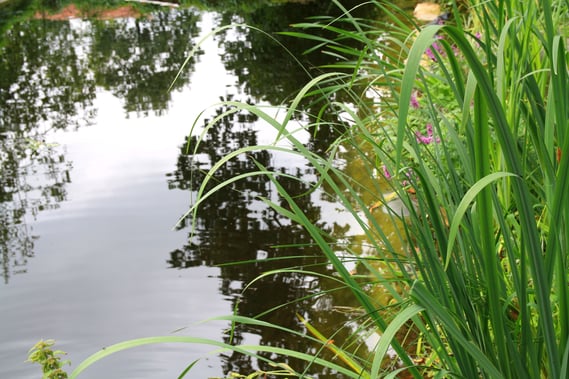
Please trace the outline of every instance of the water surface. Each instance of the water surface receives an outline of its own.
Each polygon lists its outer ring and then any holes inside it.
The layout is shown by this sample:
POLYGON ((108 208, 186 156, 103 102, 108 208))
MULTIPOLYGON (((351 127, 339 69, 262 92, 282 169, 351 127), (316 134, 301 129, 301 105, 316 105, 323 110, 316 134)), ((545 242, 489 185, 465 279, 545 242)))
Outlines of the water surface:
MULTIPOLYGON (((74 365, 104 346, 132 338, 169 334, 182 327, 189 327, 178 333, 228 341, 227 322, 195 323, 232 312, 238 303, 240 315, 252 316, 291 301, 332 288, 332 283, 294 273, 270 276, 243 293, 244 286, 263 272, 277 267, 304 266, 325 274, 330 271, 317 250, 303 246, 311 241, 307 233, 270 209, 259 197, 281 201, 267 178, 251 177, 208 199, 195 221, 177 222, 190 206, 207 168, 234 148, 273 141, 276 132, 246 112, 226 116, 206 134, 194 157, 186 148, 197 141, 187 136, 200 112, 206 111, 196 125, 199 132, 210 118, 227 110, 219 98, 251 102, 268 106, 279 104, 308 77, 290 61, 267 55, 251 55, 251 36, 244 30, 234 29, 215 39, 207 39, 196 58, 186 65, 171 91, 167 90, 198 40, 221 22, 220 15, 186 9, 157 12, 147 19, 45 21, 33 20, 17 24, 7 31, 2 44, 0 121, 2 153, 2 191, 0 195, 2 286, 0 290, 0 338, 0 377, 37 378, 40 369, 24 362, 28 349, 41 338, 55 338, 74 365), (276 263, 267 258, 301 254, 304 258, 276 263), (220 265, 231 262, 257 259, 267 259, 250 265, 220 265)), ((233 353, 215 354, 209 346, 168 346, 142 348, 118 354, 91 367, 82 377, 175 378, 193 359, 202 359, 194 370, 195 377, 222 376, 232 370, 247 373, 260 367, 255 360, 233 353)), ((311 318, 330 335, 348 316, 333 310, 333 305, 351 304, 348 293, 336 292, 318 297, 308 297, 265 317, 269 321, 298 330, 297 312, 311 318)), ((302 204, 308 215, 329 230, 350 231, 349 219, 319 192, 313 192, 302 204)), ((311 353, 315 349, 296 337, 260 328, 239 328, 234 336, 237 342, 273 344, 311 353)), ((268 167, 310 180, 316 179, 305 161, 258 150, 252 157, 268 167)), ((218 182, 255 169, 252 158, 234 159, 216 174, 218 182)), ((335 135, 302 133, 298 136, 309 146, 327 146, 335 135)), ((292 180, 282 182, 291 193, 302 194, 310 188, 305 184, 292 180)))

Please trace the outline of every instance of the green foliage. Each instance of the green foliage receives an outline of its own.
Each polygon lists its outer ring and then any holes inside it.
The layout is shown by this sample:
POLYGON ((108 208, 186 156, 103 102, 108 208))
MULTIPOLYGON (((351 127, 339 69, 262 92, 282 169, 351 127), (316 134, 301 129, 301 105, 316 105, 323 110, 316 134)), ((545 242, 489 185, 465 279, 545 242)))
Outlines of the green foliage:
POLYGON ((29 351, 28 362, 37 363, 41 365, 43 374, 42 379, 64 379, 68 378, 67 373, 63 370, 63 366, 70 363, 68 360, 62 361, 60 356, 66 354, 65 352, 57 350, 55 351, 51 349, 55 342, 56 341, 49 339, 51 340, 41 340, 29 351))
POLYGON ((479 376, 515 378, 566 375, 564 352, 568 342, 566 330, 566 275, 567 271, 566 210, 558 196, 567 190, 564 156, 555 153, 565 150, 568 109, 562 91, 567 91, 567 66, 562 42, 567 36, 555 36, 550 3, 538 9, 531 6, 518 9, 507 2, 486 2, 472 6, 479 30, 465 31, 461 24, 425 27, 413 40, 399 84, 393 86, 394 115, 383 119, 369 113, 368 122, 382 125, 395 140, 391 145, 371 140, 392 179, 413 189, 412 197, 400 186, 398 192, 412 208, 406 226, 411 252, 420 275, 414 283, 411 298, 425 309, 423 316, 429 330, 440 335, 435 351, 451 350, 454 355, 439 354, 445 369, 465 377, 479 376), (419 123, 432 123, 430 139, 419 136, 415 127, 419 123), (422 65, 429 48, 435 61, 422 65), (420 92, 423 101, 413 104, 414 91, 420 92), (389 125, 395 118, 398 125, 394 132, 389 125), (482 39, 475 38, 475 32, 482 33, 482 39))
MULTIPOLYGON (((485 43, 478 41, 458 27, 445 26, 438 29, 458 48, 457 53, 438 57, 439 65, 446 68, 446 81, 454 87, 456 101, 462 108, 462 123, 438 124, 442 134, 450 125, 463 139, 457 146, 465 159, 442 166, 430 176, 418 169, 418 194, 427 185, 433 195, 419 201, 431 218, 433 233, 416 239, 417 261, 425 266, 422 280, 415 284, 413 298, 431 312, 433 326, 442 326, 462 374, 468 376, 481 371, 491 377, 522 378, 565 376, 560 371, 568 339, 565 331, 567 293, 565 287, 567 267, 567 252, 565 211, 560 202, 559 191, 565 191, 567 172, 563 166, 563 156, 558 161, 555 151, 564 147, 568 111, 564 100, 556 101, 562 88, 567 89, 567 70, 564 49, 550 32, 547 2, 541 10, 531 6, 518 9, 506 7, 506 3, 498 2, 475 5, 485 43), (451 231, 461 240, 455 245, 449 245, 449 231, 436 209, 445 209, 452 219, 451 231), (465 216, 463 207, 468 187, 480 189, 465 216), (446 264, 435 271, 432 266, 440 264, 440 250, 446 251, 446 264), (472 352, 484 354, 488 359, 484 364, 472 352), (561 54, 554 58, 545 52, 554 50, 561 54), (535 20, 546 28, 535 28, 535 20), (449 183, 449 172, 456 178, 449 183)), ((400 104, 399 132, 407 126, 404 118, 415 76, 420 71, 417 57, 426 49, 433 34, 437 29, 422 31, 413 45, 403 79, 400 104)), ((421 226, 421 217, 412 217, 411 229, 421 226)), ((418 159, 427 165, 434 162, 422 154, 418 159)), ((441 152, 449 156, 449 148, 442 143, 441 152)), ((431 93, 432 103, 437 104, 436 93, 431 93)))

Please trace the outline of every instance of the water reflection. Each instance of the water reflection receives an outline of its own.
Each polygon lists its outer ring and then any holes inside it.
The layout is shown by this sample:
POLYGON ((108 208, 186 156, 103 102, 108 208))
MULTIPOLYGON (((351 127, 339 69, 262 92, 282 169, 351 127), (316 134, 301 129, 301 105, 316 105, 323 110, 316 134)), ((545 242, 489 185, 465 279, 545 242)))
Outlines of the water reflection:
POLYGON ((92 21, 91 32, 92 43, 90 47, 89 59, 92 66, 97 68, 94 72, 95 81, 97 85, 109 90, 117 97, 123 99, 125 112, 135 112, 138 116, 145 115, 152 111, 159 115, 167 110, 171 99, 170 85, 174 83, 171 89, 178 90, 186 86, 192 73, 195 60, 190 61, 188 66, 181 70, 184 63, 194 45, 194 40, 200 31, 197 25, 200 16, 192 9, 157 12, 146 18, 134 19, 121 19, 110 21, 92 21), (173 80, 180 74, 175 82, 173 80))
POLYGON ((89 21, 73 20, 62 22, 43 20, 32 20, 17 24, 2 36, 0 63, 0 128, 12 130, 19 128, 27 129, 46 124, 54 128, 65 128, 87 124, 96 116, 92 105, 98 88, 106 89, 123 100, 126 113, 134 112, 139 115, 147 115, 150 110, 160 115, 167 110, 171 97, 169 88, 177 74, 181 73, 172 89, 181 89, 188 83, 195 61, 190 61, 183 71, 179 71, 194 45, 194 40, 199 32, 197 24, 199 16, 195 11, 188 9, 178 11, 158 12, 147 18, 140 19, 96 20, 89 21))
MULTIPOLYGON (((286 207, 266 177, 249 177, 212 196, 202 205, 191 235, 188 221, 179 225, 179 233, 189 233, 181 244, 162 243, 159 210, 141 212, 138 207, 151 197, 154 203, 167 204, 169 198, 154 197, 154 184, 163 189, 163 171, 157 180, 156 171, 109 176, 103 163, 90 162, 82 167, 97 169, 97 189, 107 189, 105 181, 112 181, 112 185, 137 194, 131 197, 105 192, 106 199, 116 197, 123 203, 89 201, 90 213, 82 214, 85 230, 96 229, 95 234, 79 233, 77 249, 61 251, 70 266, 80 260, 83 270, 70 277, 61 274, 67 290, 86 277, 97 276, 96 285, 77 284, 77 291, 87 291, 87 300, 72 297, 73 305, 58 299, 58 307, 73 310, 53 315, 53 308, 44 311, 66 323, 79 311, 83 316, 68 323, 76 326, 101 313, 110 314, 108 304, 120 303, 126 315, 132 302, 155 304, 144 298, 163 299, 165 291, 156 277, 168 276, 176 270, 198 266, 219 266, 219 291, 229 302, 226 310, 237 308, 240 315, 255 316, 288 303, 287 308, 265 314, 264 319, 286 327, 301 330, 295 313, 308 314, 325 335, 332 335, 349 316, 334 312, 333 304, 350 304, 350 293, 336 289, 337 283, 314 276, 290 272, 267 276, 243 292, 245 285, 262 273, 277 268, 302 267, 323 275, 331 273, 319 251, 311 247, 311 237, 301 228, 292 224, 261 201, 262 196, 286 207), (140 223, 126 216, 115 225, 117 209, 132 212, 140 223), (259 259, 264 260, 244 265, 228 264, 259 259), (141 264, 129 272, 126 262, 141 264), (96 267, 84 267, 86 262, 97 263, 96 267), (105 288, 106 297, 99 296, 101 287, 105 288), (137 191, 142 182, 146 191, 137 191), (120 291, 125 281, 129 289, 120 291), (136 295, 128 291, 135 286, 136 295)), ((84 171, 73 178, 64 147, 52 146, 49 140, 43 143, 43 135, 55 129, 86 129, 92 123, 100 122, 95 105, 110 92, 121 100, 125 116, 167 116, 172 94, 167 89, 193 45, 198 32, 199 13, 187 10, 155 12, 150 18, 101 21, 76 20, 61 22, 34 20, 19 23, 8 31, 0 44, 0 131, 2 147, 2 228, 2 254, 5 280, 24 267, 26 258, 33 255, 33 236, 29 231, 29 219, 42 210, 56 207, 66 199, 66 188, 73 180, 75 187, 88 188, 93 182, 79 183, 79 177, 91 175, 84 171)), ((238 31, 236 40, 220 36, 224 66, 237 75, 238 83, 252 103, 263 99, 274 104, 286 101, 308 78, 295 64, 280 58, 286 55, 267 39, 238 31)), ((176 169, 167 177, 169 189, 195 193, 212 164, 236 148, 256 144, 262 138, 257 118, 245 111, 222 118, 216 127, 210 129, 194 155, 197 139, 180 140, 176 169)), ((286 162, 268 151, 258 151, 229 162, 218 170, 211 185, 257 169, 254 160, 276 171, 299 177, 316 179, 306 162, 286 162)), ((242 342, 252 338, 261 343, 314 353, 316 348, 297 336, 258 327, 242 326, 235 331, 234 342, 242 342)), ((320 192, 297 198, 300 206, 312 220, 327 220, 321 227, 332 234, 349 232, 350 228, 322 198, 320 192)), ((283 17, 283 13, 309 9, 295 3, 295 7, 262 9, 243 16, 278 31, 288 23, 300 21, 308 14, 283 17)), ((332 127, 306 135, 306 145, 324 152, 339 131, 332 127)), ((224 356, 224 372, 235 370, 245 373, 263 364, 237 354, 224 356)), ((109 155, 115 158, 129 156, 135 130, 114 134, 112 130, 100 138, 117 139, 118 150, 109 155)), ((71 216, 59 215, 65 222, 52 221, 49 240, 65 239, 65 228, 77 221, 71 216)), ((281 177, 281 184, 294 196, 308 193, 309 183, 281 177)), ((201 289, 195 282, 178 282, 172 295, 185 299, 201 289)), ((196 61, 190 61, 175 85, 175 89, 186 89, 196 61)), ((147 162, 138 151, 128 167, 139 167, 147 162)), ((137 314, 156 319, 167 316, 145 309, 137 314)), ((305 48, 302 44, 291 44, 298 57, 305 48)), ((337 338, 346 341, 350 330, 341 329, 337 338)), ((342 127, 334 115, 326 115, 334 126, 342 127)), ((223 114, 228 108, 220 107, 209 118, 223 114)), ((97 330, 83 335, 85 345, 97 330)), ((160 122, 156 122, 155 135, 162 133, 160 122)), ((174 300, 168 305, 177 309, 174 300)), ((90 145, 77 144, 79 149, 90 145)))
POLYGON ((179 71, 181 73, 171 89, 179 90, 186 86, 192 73, 195 59, 180 71, 199 31, 198 25, 199 15, 195 10, 187 10, 158 12, 144 19, 50 21, 46 20, 32 20, 16 23, 0 37, 0 208, 2 256, 2 275, 6 283, 15 272, 25 272, 26 259, 33 256, 33 239, 29 223, 40 211, 57 207, 65 198, 65 185, 71 182, 71 163, 67 162, 64 150, 51 141, 45 141, 47 135, 55 130, 75 129, 93 124, 98 112, 93 104, 98 92, 104 88, 122 100, 125 114, 148 115, 149 111, 160 116, 168 109, 172 93, 168 89, 179 71))
MULTIPOLYGON (((305 21, 314 15, 331 22, 341 15, 343 11, 334 3, 323 1, 292 1, 270 6, 256 6, 247 2, 247 9, 234 10, 231 6, 228 11, 220 8, 219 25, 239 24, 248 26, 237 26, 221 31, 217 37, 218 44, 224 52, 222 60, 227 70, 236 76, 239 84, 245 93, 255 99, 267 101, 271 104, 286 104, 313 78, 324 72, 331 65, 339 62, 338 55, 324 43, 320 45, 313 40, 284 35, 282 32, 300 32, 304 31, 292 25, 305 21)), ((301 101, 299 109, 312 123, 318 118, 320 124, 316 130, 312 130, 311 140, 308 144, 313 152, 324 155, 332 142, 346 130, 347 125, 338 119, 333 110, 322 112, 322 107, 330 107, 324 100, 330 97, 319 94, 301 101)), ((380 18, 379 7, 356 0, 342 0, 342 5, 351 12, 354 17, 380 18)), ((350 91, 339 91, 334 94, 334 100, 338 102, 353 103, 353 96, 359 97, 365 88, 355 82, 350 91)), ((312 28, 308 31, 318 38, 335 40, 336 34, 323 27, 312 28)), ((353 39, 342 39, 342 45, 358 51, 365 48, 362 43, 353 39)), ((342 71, 339 67, 333 71, 342 71)), ((349 29, 350 25, 343 25, 349 29)), ((264 3, 270 1, 258 1, 264 3)))
MULTIPOLYGON (((299 32, 299 28, 293 28, 293 24, 305 21, 308 16, 315 15, 332 20, 341 14, 340 8, 330 2, 324 1, 307 1, 303 2, 290 2, 272 6, 256 7, 250 12, 223 12, 220 17, 220 25, 227 25, 233 23, 245 24, 249 27, 238 27, 223 31, 219 37, 219 43, 224 49, 223 61, 227 69, 235 73, 244 89, 245 93, 257 99, 265 100, 273 104, 281 104, 299 91, 312 77, 321 73, 322 67, 337 62, 338 58, 331 54, 323 54, 321 49, 316 49, 314 40, 283 36, 282 32, 299 32), (308 50, 313 52, 307 55, 308 50)), ((310 30, 317 36, 324 38, 333 38, 333 34, 323 28, 310 30)), ((354 11, 356 16, 367 10, 367 17, 372 17, 376 7, 363 6, 354 11)), ((362 5, 360 0, 343 0, 343 4, 347 9, 362 5)), ((361 47, 354 41, 342 41, 346 44, 351 44, 355 47, 361 47)))
MULTIPOLYGON (((294 330, 303 330, 296 314, 306 315, 327 333, 338 333, 337 326, 347 321, 347 316, 334 311, 333 304, 352 305, 348 292, 337 288, 338 284, 321 276, 332 274, 321 252, 311 245, 312 239, 306 230, 293 223, 270 208, 261 198, 269 199, 283 207, 287 207, 286 203, 276 192, 274 186, 266 176, 250 176, 212 194, 200 207, 193 225, 191 218, 184 219, 179 228, 188 228, 188 244, 171 252, 167 262, 171 268, 182 269, 203 265, 220 267, 221 293, 229 299, 239 315, 253 317, 263 315, 263 319, 294 330), (250 285, 253 280, 267 271, 286 268, 304 268, 313 274, 288 271, 266 276, 250 285)), ((257 122, 257 117, 244 111, 227 114, 230 106, 220 106, 215 113, 221 120, 213 127, 209 128, 200 142, 195 136, 181 144, 176 171, 169 175, 169 187, 196 193, 213 164, 238 147, 254 146, 262 134, 268 133, 257 122)), ((216 171, 209 187, 246 173, 258 171, 255 161, 276 172, 291 175, 301 180, 281 176, 278 180, 290 195, 295 196, 298 204, 308 218, 320 224, 323 231, 330 235, 339 230, 345 232, 351 228, 348 224, 331 220, 322 221, 322 207, 331 207, 321 201, 319 192, 311 193, 309 179, 314 177, 311 168, 304 162, 279 159, 273 151, 255 151, 245 156, 233 159, 216 171)), ((304 338, 273 329, 241 325, 233 334, 233 343, 240 344, 255 335, 260 343, 310 353, 318 346, 309 344, 304 338)), ((272 368, 239 353, 224 355, 226 375, 231 370, 246 373, 257 367, 267 370, 272 368)), ((283 356, 282 361, 297 367, 303 367, 303 363, 283 356)), ((349 330, 340 330, 337 338, 348 338, 349 330)))
MULTIPOLYGON (((268 177, 263 175, 246 177, 215 193, 202 203, 189 236, 190 243, 182 249, 174 251, 170 262, 173 267, 189 267, 197 264, 216 265, 239 261, 254 261, 261 250, 266 258, 274 257, 276 250, 270 247, 274 245, 306 244, 311 240, 303 229, 291 223, 264 203, 261 198, 269 199, 286 206, 275 190, 268 177)), ((258 126, 254 125, 257 120, 255 116, 244 111, 239 111, 222 117, 214 127, 208 129, 204 138, 198 144, 198 137, 193 136, 181 145, 176 171, 169 175, 169 187, 197 192, 211 166, 237 147, 245 147, 257 144, 258 126)), ((257 171, 256 162, 272 170, 300 177, 311 174, 308 167, 295 167, 291 165, 273 167, 276 162, 272 153, 263 150, 250 152, 247 156, 236 157, 216 171, 207 189, 239 175, 257 171)), ((228 279, 248 282, 265 269, 245 270, 238 267, 225 266, 228 279)), ((298 180, 287 179, 283 177, 279 182, 292 196, 310 192, 308 184, 298 180)), ((313 221, 321 217, 320 206, 314 205, 310 196, 299 197, 299 204, 313 221)), ((191 217, 182 220, 178 227, 183 228, 189 225, 191 217)), ((217 116, 224 113, 231 107, 223 106, 216 110, 217 116)))
POLYGON ((54 128, 65 128, 89 122, 93 117, 92 103, 95 96, 95 83, 86 58, 78 53, 77 46, 82 34, 69 23, 59 23, 36 21, 22 23, 18 23, 3 36, 0 51, 0 131, 10 130, 25 133, 41 124, 54 128))
MULTIPOLYGON (((93 104, 99 90, 107 90, 122 100, 125 115, 145 116, 151 112, 160 116, 167 112, 172 94, 168 89, 176 75, 180 73, 172 89, 179 90, 187 86, 196 60, 191 60, 184 70, 180 71, 198 33, 199 13, 191 9, 154 12, 146 18, 107 20, 72 20, 66 21, 32 20, 14 23, 0 38, 0 129, 4 153, 2 157, 2 182, 18 179, 25 182, 31 171, 22 169, 30 158, 25 141, 42 141, 45 133, 55 129, 74 129, 94 123, 98 111, 93 104)), ((281 103, 291 96, 308 80, 308 76, 285 50, 265 35, 247 30, 233 29, 237 37, 234 41, 226 34, 218 35, 218 41, 224 50, 223 61, 227 69, 235 73, 242 89, 256 101, 263 99, 273 104, 281 103)), ((290 24, 302 20, 305 16, 335 9, 317 2, 308 4, 284 4, 268 7, 264 2, 249 8, 248 12, 238 9, 231 11, 226 7, 217 22, 244 21, 272 33, 288 29, 290 24)), ((324 151, 341 130, 334 127, 322 128, 313 134, 310 144, 316 151, 324 151)), ((35 189, 43 194, 43 203, 60 201, 49 197, 54 185, 63 193, 65 184, 71 181, 68 164, 65 169, 65 181, 55 181, 35 189)), ((302 52, 310 46, 306 41, 297 40, 287 45, 296 56, 303 57, 302 52)), ((43 160, 66 162, 64 151, 44 150, 44 154, 56 155, 43 160)), ((310 61, 321 54, 303 58, 302 65, 306 67, 331 62, 310 61)), ((25 209, 10 203, 8 197, 2 196, 2 208, 19 209, 25 214, 25 209)), ((21 218, 4 216, 5 225, 13 226, 22 223, 21 218)), ((33 256, 31 237, 21 243, 28 256, 33 256)), ((254 136, 241 135, 238 145, 252 144, 254 136)), ((28 210, 32 215, 46 206, 28 210)), ((9 266, 8 259, 4 258, 3 263, 9 266)), ((19 2, 20 6, 26 7, 26 2, 19 2)), ((8 184, 5 188, 17 188, 8 184)))
POLYGON ((70 168, 61 149, 56 146, 47 144, 40 140, 29 137, 24 137, 22 133, 10 132, 0 134, 0 200, 0 265, 2 269, 1 275, 7 284, 12 275, 25 273, 28 259, 34 256, 34 237, 32 227, 28 224, 41 211, 58 208, 60 203, 66 199, 65 185, 70 182, 70 168))

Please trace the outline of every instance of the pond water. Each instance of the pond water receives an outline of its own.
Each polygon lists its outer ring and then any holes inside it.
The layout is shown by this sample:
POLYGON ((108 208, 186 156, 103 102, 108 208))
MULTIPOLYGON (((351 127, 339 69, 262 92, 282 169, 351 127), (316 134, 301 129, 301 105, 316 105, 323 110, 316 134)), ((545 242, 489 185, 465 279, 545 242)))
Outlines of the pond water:
MULTIPOLYGON (((0 41, 0 174, 0 245, 3 282, 0 286, 0 378, 38 378, 39 368, 24 362, 29 348, 41 338, 54 338, 74 365, 101 348, 127 339, 176 333, 228 341, 228 321, 198 322, 232 313, 238 304, 238 314, 250 317, 292 301, 291 305, 270 313, 263 319, 302 331, 295 313, 307 316, 329 336, 348 320, 349 314, 334 311, 337 306, 353 306, 350 295, 344 291, 325 293, 336 285, 313 276, 291 273, 268 276, 244 291, 245 285, 263 272, 280 267, 302 266, 321 273, 331 273, 318 251, 305 245, 311 241, 306 232, 284 219, 259 200, 260 196, 280 201, 268 179, 252 176, 209 198, 200 209, 196 221, 179 220, 191 205, 207 168, 235 148, 274 141, 276 133, 246 111, 227 116, 206 133, 195 157, 188 154, 187 144, 195 146, 195 138, 187 139, 195 119, 198 132, 212 118, 228 109, 219 99, 246 101, 265 106, 278 117, 277 107, 309 78, 277 45, 243 28, 232 28, 217 36, 204 39, 197 57, 182 68, 183 62, 201 38, 234 15, 188 9, 159 9, 148 17, 137 19, 47 21, 42 19, 17 22, 7 27, 0 41), (257 260, 256 264, 228 265, 224 263, 257 260), (302 256, 293 260, 277 261, 268 258, 302 256), (182 69, 171 91, 168 86, 182 69)), ((87 370, 82 378, 175 378, 190 362, 201 358, 190 377, 220 377, 232 370, 247 374, 260 367, 258 361, 233 353, 212 353, 212 347, 193 345, 168 345, 139 348, 107 358, 87 370)), ((304 198, 304 210, 332 233, 359 234, 357 227, 323 193, 315 192, 304 198)), ((314 347, 293 336, 263 328, 237 328, 234 338, 239 343, 264 343, 312 353, 314 347)), ((260 163, 310 181, 316 178, 306 161, 261 150, 252 154, 260 163)), ((278 30, 323 8, 297 5, 266 10, 257 16, 278 30)), ((255 169, 253 159, 234 159, 217 173, 216 180, 224 180, 255 169)), ((316 134, 300 133, 298 137, 316 150, 326 148, 336 135, 324 129, 316 134)), ((283 183, 291 193, 301 194, 309 188, 297 181, 283 183)), ((296 41, 291 50, 299 55, 308 45, 296 41)), ((321 377, 339 378, 335 373, 321 373, 321 377)), ((352 332, 345 327, 336 338, 352 332)), ((296 123, 308 122, 300 116, 296 123)))

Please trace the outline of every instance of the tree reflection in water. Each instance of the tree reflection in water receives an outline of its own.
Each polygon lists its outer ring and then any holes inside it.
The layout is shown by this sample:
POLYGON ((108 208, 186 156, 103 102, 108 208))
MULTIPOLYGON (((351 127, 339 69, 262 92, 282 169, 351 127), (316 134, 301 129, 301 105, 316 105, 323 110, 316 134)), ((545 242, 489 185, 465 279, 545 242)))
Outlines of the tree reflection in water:
MULTIPOLYGON (((151 17, 140 19, 124 19, 104 21, 92 21, 93 37, 92 51, 89 56, 92 66, 98 69, 93 70, 97 85, 109 90, 116 96, 124 101, 124 108, 127 113, 134 112, 138 115, 148 115, 150 110, 159 115, 167 111, 171 96, 170 87, 173 83, 172 89, 181 89, 187 84, 193 69, 194 59, 190 64, 180 71, 194 44, 194 40, 200 32, 196 25, 200 15, 191 9, 154 12, 151 17), (180 76, 174 81, 179 72, 180 76)), ((202 53, 198 51, 196 58, 202 53)))
POLYGON ((93 101, 96 95, 94 80, 85 57, 78 54, 78 43, 82 38, 81 33, 72 27, 70 23, 44 22, 36 20, 17 24, 2 37, 0 60, 0 127, 3 130, 19 131, 27 134, 41 125, 45 130, 51 128, 65 128, 89 123, 94 116, 93 101))
MULTIPOLYGON (((33 256, 33 239, 28 222, 42 210, 55 208, 66 199, 65 185, 71 182, 71 163, 67 161, 63 150, 43 141, 53 130, 65 130, 88 126, 94 122, 97 111, 95 101, 99 89, 104 88, 123 100, 126 114, 146 115, 150 112, 161 114, 167 110, 172 97, 168 89, 194 45, 193 39, 200 33, 197 24, 200 14, 190 9, 169 12, 158 12, 145 19, 51 21, 45 20, 31 20, 13 23, 0 38, 0 263, 5 283, 14 273, 25 272, 27 259, 33 256)), ((172 88, 180 89, 188 83, 195 61, 190 61, 172 88)))
POLYGON ((4 282, 7 283, 12 275, 26 273, 26 265, 29 258, 33 257, 34 238, 31 227, 27 225, 31 218, 35 218, 40 211, 58 208, 60 203, 66 199, 65 185, 70 182, 70 169, 69 165, 60 149, 28 137, 24 138, 21 133, 7 132, 0 132, 0 199, 0 263, 4 282))
MULTIPOLYGON (((346 316, 333 311, 332 303, 352 305, 346 290, 325 294, 339 285, 334 282, 317 276, 292 272, 285 272, 264 277, 243 291, 245 286, 264 272, 281 268, 302 268, 322 274, 331 274, 321 253, 311 246, 311 238, 305 230, 277 213, 258 198, 268 198, 286 207, 285 202, 276 192, 273 184, 264 176, 250 176, 216 192, 205 200, 199 209, 193 226, 189 218, 183 220, 179 228, 189 228, 188 244, 171 252, 168 262, 171 268, 181 269, 199 265, 220 266, 221 292, 230 299, 239 315, 254 317, 274 308, 261 319, 295 330, 303 330, 295 314, 309 315, 330 335, 336 333, 338 326, 347 321, 346 316)), ((169 188, 197 192, 209 168, 232 150, 257 144, 256 117, 244 110, 222 117, 214 127, 209 128, 199 145, 196 137, 192 137, 181 146, 176 170, 169 175, 169 188)), ((249 156, 232 159, 214 174, 210 187, 241 174, 257 171, 256 161, 276 172, 291 174, 299 178, 310 177, 311 167, 276 166, 278 161, 270 151, 254 151, 249 156)), ((260 343, 311 353, 316 349, 303 338, 272 329, 240 325, 235 332, 232 342, 239 344, 250 335, 260 336, 260 343)), ((321 206, 315 204, 316 192, 309 196, 310 183, 280 176, 279 181, 289 194, 296 197, 298 204, 310 219, 321 224, 321 228, 329 233, 346 226, 328 225, 322 220, 321 206)), ((254 371, 252 367, 271 368, 238 353, 224 356, 225 372, 236 371, 243 373, 254 371)), ((231 108, 225 105, 216 110, 216 116, 223 114, 231 108)), ((341 330, 336 337, 347 339, 350 330, 341 330)), ((300 362, 283 357, 282 361, 300 367, 300 362)))
MULTIPOLYGON (((16 271, 25 270, 25 259, 33 254, 33 240, 28 230, 26 216, 34 216, 43 209, 56 207, 66 198, 65 185, 71 182, 70 167, 62 150, 41 142, 46 131, 87 126, 94 121, 96 92, 105 89, 122 99, 126 115, 164 114, 172 97, 167 90, 188 54, 198 33, 196 11, 186 10, 158 12, 150 18, 135 20, 90 21, 82 20, 59 22, 34 20, 16 24, 5 33, 0 42, 0 192, 0 232, 3 273, 5 281, 16 271)), ((294 314, 308 312, 325 335, 332 335, 346 318, 332 310, 332 304, 350 304, 348 291, 316 295, 333 289, 336 283, 316 277, 290 273, 268 276, 242 293, 244 285, 265 271, 286 267, 303 267, 316 272, 330 274, 320 253, 310 246, 311 239, 305 231, 268 208, 258 197, 265 197, 282 203, 267 178, 254 176, 235 183, 231 187, 212 196, 202 206, 194 226, 196 232, 186 245, 172 252, 169 265, 178 269, 195 265, 221 265, 221 293, 230 299, 241 315, 253 316, 290 302, 287 307, 265 315, 264 320, 295 329, 301 328, 294 314), (227 264, 255 260, 259 255, 266 259, 243 266, 227 264), (274 260, 288 256, 301 258, 274 260)), ((307 81, 289 55, 284 61, 282 52, 266 37, 258 38, 249 33, 242 44, 226 40, 224 62, 238 77, 239 83, 255 101, 264 99, 273 104, 284 102, 307 81)), ((255 145, 258 135, 253 125, 257 120, 253 115, 242 112, 222 119, 218 126, 209 130, 195 157, 188 154, 196 144, 196 138, 189 139, 190 150, 183 143, 175 172, 169 178, 169 187, 195 192, 211 164, 238 147, 255 145)), ((256 169, 253 159, 274 170, 298 176, 310 174, 310 167, 279 167, 270 152, 260 151, 231 161, 217 172, 216 180, 221 181, 256 169)), ((273 32, 285 30, 290 23, 301 21, 308 13, 307 8, 295 3, 289 10, 261 9, 249 14, 251 23, 273 32), (286 12, 296 12, 294 17, 284 16, 286 12)), ((262 343, 310 352, 313 348, 300 338, 272 330, 248 326, 237 328, 234 340, 239 343, 252 334, 260 337, 262 343)), ((315 131, 308 144, 322 153, 339 132, 332 128, 315 131)), ((244 372, 260 364, 238 354, 226 356, 226 372, 232 369, 244 372)), ((311 220, 322 220, 322 210, 312 195, 296 199, 311 220)), ((281 184, 293 195, 305 194, 309 188, 307 183, 281 178, 281 184)), ((185 87, 193 70, 193 60, 175 83, 175 89, 185 87)), ((307 46, 296 41, 291 46, 299 58, 307 46)), ((337 336, 337 340, 347 340, 348 330, 342 329, 337 336)), ((322 225, 329 233, 344 226, 322 225)), ((333 115, 329 125, 340 125, 333 115)))
POLYGON ((88 72, 86 61, 77 55, 75 39, 80 37, 68 24, 58 24, 33 21, 26 23, 17 24, 4 35, 0 55, 0 240, 2 275, 6 284, 12 275, 25 272, 28 259, 33 256, 34 237, 28 222, 43 210, 57 208, 66 198, 65 185, 70 182, 70 167, 61 148, 45 142, 45 135, 51 130, 87 124, 93 115, 94 83, 88 72))

